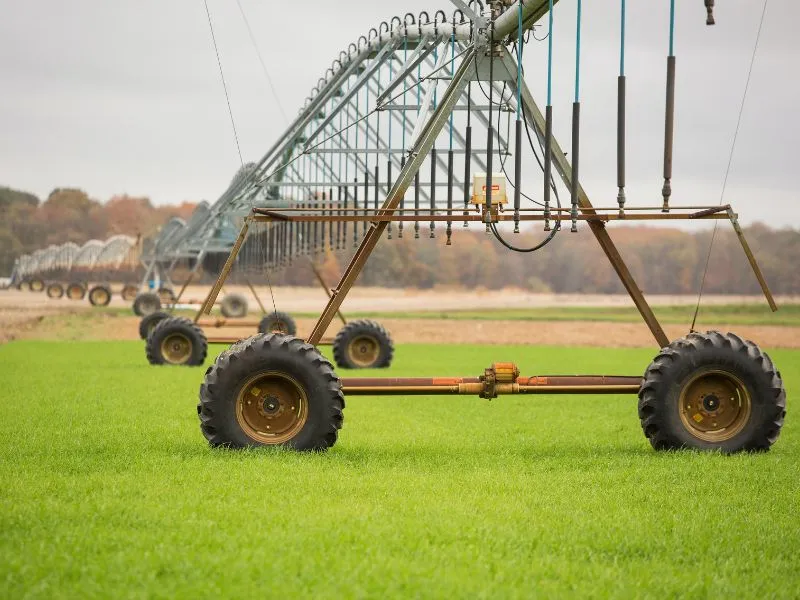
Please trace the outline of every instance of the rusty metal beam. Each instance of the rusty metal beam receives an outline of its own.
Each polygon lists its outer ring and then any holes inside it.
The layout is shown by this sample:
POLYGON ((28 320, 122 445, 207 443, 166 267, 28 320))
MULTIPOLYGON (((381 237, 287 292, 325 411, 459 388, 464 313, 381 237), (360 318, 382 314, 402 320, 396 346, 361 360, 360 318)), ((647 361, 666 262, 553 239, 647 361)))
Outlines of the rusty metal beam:
MULTIPOLYGON (((331 289, 327 285, 316 266, 313 260, 309 258, 309 262, 312 270, 316 278, 325 292, 329 300, 330 300, 332 296, 331 289)), ((340 309, 337 309, 337 314, 341 321, 342 321, 343 325, 347 325, 347 321, 340 309)))
POLYGON ((729 218, 756 278, 768 303, 772 312, 778 311, 778 307, 774 299, 761 270, 739 224, 737 216, 729 206, 727 209, 727 215, 729 218))
POLYGON ((256 291, 249 278, 245 277, 245 281, 254 297, 261 310, 263 314, 266 314, 267 312, 256 291))
MULTIPOLYGON (((633 394, 638 393, 642 380, 641 376, 599 376, 545 376, 519 377, 493 383, 493 395, 516 394, 633 394)), ((486 397, 487 382, 485 377, 434 377, 430 378, 341 378, 343 394, 348 395, 474 395, 486 397)))
POLYGON ((229 273, 233 266, 235 260, 248 233, 250 223, 254 217, 249 216, 245 218, 243 225, 223 268, 216 282, 212 287, 201 308, 194 320, 196 323, 199 319, 201 314, 210 314, 211 310, 217 299, 217 297, 229 273))
MULTIPOLYGON (((443 222, 455 220, 456 216, 461 221, 486 223, 485 218, 481 214, 473 213, 463 216, 463 209, 449 211, 442 209, 445 214, 394 214, 373 212, 369 214, 335 215, 309 214, 283 215, 281 220, 291 222, 368 222, 372 223, 405 222, 423 222, 436 221, 443 222)), ((714 212, 702 214, 670 212, 654 214, 626 214, 622 216, 616 213, 602 214, 579 214, 575 218, 580 221, 594 222, 625 221, 657 221, 664 220, 668 221, 683 220, 727 220, 728 216, 723 213, 714 212)), ((544 214, 520 214, 519 221, 540 222, 546 220, 544 214)), ((491 222, 508 222, 514 220, 514 216, 510 214, 498 214, 492 213, 491 222)), ((567 215, 551 215, 548 220, 569 223, 572 219, 567 215)), ((272 215, 253 218, 259 222, 272 220, 272 215)))

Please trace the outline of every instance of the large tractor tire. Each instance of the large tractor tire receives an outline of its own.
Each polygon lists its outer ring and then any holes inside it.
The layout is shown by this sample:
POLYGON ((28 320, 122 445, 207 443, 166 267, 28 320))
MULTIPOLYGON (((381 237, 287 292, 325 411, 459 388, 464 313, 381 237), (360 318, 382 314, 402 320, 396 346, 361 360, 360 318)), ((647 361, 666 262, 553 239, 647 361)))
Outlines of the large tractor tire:
POLYGON ((240 318, 246 316, 248 311, 248 303, 246 297, 240 294, 234 293, 226 295, 221 302, 221 307, 220 307, 222 315, 228 318, 240 318))
POLYGON ((143 316, 139 324, 139 331, 140 339, 146 340, 158 324, 165 319, 171 316, 169 313, 162 311, 157 311, 144 316, 143 316))
POLYGON ((133 302, 132 307, 134 313, 138 316, 145 316, 158 311, 161 310, 161 302, 159 297, 157 294, 150 292, 145 292, 137 295, 133 302))
POLYGON ((159 322, 147 338, 146 345, 146 355, 149 362, 154 365, 201 366, 204 362, 207 354, 207 340, 202 330, 192 321, 183 317, 169 317, 159 322))
POLYGON ((786 411, 786 394, 780 374, 769 357, 754 344, 733 334, 711 331, 705 334, 692 333, 664 347, 645 372, 639 395, 638 411, 644 433, 655 450, 668 450, 684 448, 720 451, 724 453, 768 450, 780 434, 786 411))
POLYGON ((83 284, 79 283, 69 283, 66 289, 66 297, 71 300, 82 300, 86 295, 86 288, 83 284))
POLYGON ((258 329, 259 333, 279 333, 285 335, 295 336, 297 332, 297 327, 293 318, 287 313, 279 311, 274 311, 264 316, 260 321, 258 329))
POLYGON ((266 446, 282 446, 305 451, 324 451, 334 445, 343 422, 344 397, 341 390, 341 384, 330 362, 313 346, 298 338, 276 334, 259 334, 232 346, 221 354, 207 372, 199 393, 198 413, 202 432, 212 447, 223 446, 235 448, 266 446))
POLYGON ((350 369, 367 368, 385 368, 391 365, 394 349, 392 340, 387 330, 377 322, 369 320, 355 320, 347 323, 334 338, 333 347, 334 359, 338 367, 350 369))
POLYGON ((125 301, 128 302, 134 301, 138 293, 138 287, 134 285, 128 284, 124 285, 120 293, 121 298, 125 301))
POLYGON ((64 287, 59 283, 55 282, 47 285, 46 291, 46 295, 50 298, 55 299, 61 299, 64 295, 64 287))
POLYGON ((93 306, 102 307, 106 306, 110 303, 112 296, 112 291, 110 287, 104 284, 103 284, 92 287, 89 291, 88 296, 89 301, 93 306))
POLYGON ((175 303, 176 297, 172 288, 164 286, 158 290, 158 295, 160 300, 162 304, 170 305, 175 303))
POLYGON ((30 291, 35 292, 39 292, 44 291, 45 287, 45 283, 42 279, 38 278, 34 278, 29 281, 29 287, 30 291))

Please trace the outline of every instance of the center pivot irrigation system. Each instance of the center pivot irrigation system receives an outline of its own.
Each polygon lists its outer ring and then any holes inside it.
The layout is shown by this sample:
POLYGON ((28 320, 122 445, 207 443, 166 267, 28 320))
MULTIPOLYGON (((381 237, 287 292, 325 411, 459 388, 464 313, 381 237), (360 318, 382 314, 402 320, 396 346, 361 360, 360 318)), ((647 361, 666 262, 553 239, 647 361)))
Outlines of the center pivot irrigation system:
MULTIPOLYGON (((612 221, 729 220, 773 311, 775 303, 730 205, 671 206, 675 60, 673 49, 675 1, 668 1, 670 16, 663 175, 658 206, 629 206, 625 194, 625 0, 621 0, 620 74, 618 80, 617 205, 593 207, 579 181, 581 0, 577 1, 575 88, 570 162, 554 137, 552 124, 553 0, 470 2, 451 0, 459 7, 451 17, 442 12, 391 19, 342 52, 318 83, 300 113, 265 156, 228 192, 240 206, 250 208, 221 273, 201 310, 207 314, 233 268, 263 272, 318 245, 334 250, 355 245, 355 252, 309 336, 305 340, 289 335, 263 333, 235 343, 217 358, 200 388, 198 411, 203 434, 213 446, 283 445, 300 450, 324 450, 334 445, 343 422, 344 396, 468 394, 490 399, 505 394, 638 394, 638 413, 644 433, 655 449, 690 448, 728 452, 767 449, 777 440, 785 415, 785 391, 778 370, 762 350, 732 333, 693 331, 673 342, 668 339, 615 246, 606 225, 612 221), (419 236, 424 223, 431 238, 443 224, 446 244, 453 244, 454 226, 476 224, 510 251, 535 252, 559 234, 588 225, 661 349, 643 376, 565 375, 522 376, 513 362, 496 362, 477 377, 339 378, 317 347, 381 237, 419 236), (521 58, 534 25, 548 17, 547 73, 547 102, 543 113, 526 84, 521 58), (521 224, 543 230, 541 243, 523 249, 511 241, 521 224), (513 210, 508 210, 507 185, 513 189, 513 210)), ((705 0, 707 24, 713 24, 713 0, 705 0)))

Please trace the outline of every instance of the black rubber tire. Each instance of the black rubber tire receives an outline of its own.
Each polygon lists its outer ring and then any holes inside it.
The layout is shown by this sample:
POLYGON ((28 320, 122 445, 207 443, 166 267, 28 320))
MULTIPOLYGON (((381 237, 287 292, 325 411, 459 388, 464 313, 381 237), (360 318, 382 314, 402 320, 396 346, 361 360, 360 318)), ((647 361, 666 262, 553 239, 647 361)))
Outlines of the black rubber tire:
POLYGON ((297 330, 296 322, 288 313, 280 311, 274 311, 264 316, 260 321, 258 329, 259 333, 280 333, 284 335, 296 336, 297 330))
POLYGON ((228 318, 241 318, 246 316, 248 311, 248 301, 244 295, 236 293, 227 294, 222 300, 220 308, 222 315, 228 318))
POLYGON ((132 307, 134 313, 138 316, 145 316, 160 310, 162 307, 160 299, 157 294, 150 292, 144 292, 137 295, 133 302, 132 307))
POLYGON ((324 451, 334 445, 342 426, 345 403, 340 381, 331 364, 315 347, 296 337, 271 334, 258 334, 232 346, 221 354, 207 372, 199 393, 198 413, 202 432, 212 447, 221 446, 239 448, 278 445, 304 451, 324 451), (308 416, 305 424, 292 438, 279 444, 268 444, 249 436, 238 422, 236 402, 240 389, 250 377, 268 369, 289 375, 304 388, 308 402, 308 416))
POLYGON ((86 295, 86 286, 80 283, 71 283, 67 285, 65 292, 66 296, 68 299, 76 301, 84 299, 86 295))
POLYGON ((202 366, 207 356, 208 343, 202 329, 189 319, 184 317, 168 317, 157 324, 146 340, 146 355, 150 364, 155 365, 186 366, 202 366), (170 362, 163 356, 161 347, 164 339, 171 334, 181 334, 191 342, 191 351, 185 362, 179 363, 170 362))
POLYGON ((169 287, 164 286, 158 289, 158 294, 159 298, 162 304, 168 304, 166 305, 174 304, 176 300, 176 296, 173 290, 169 287))
POLYGON ((149 335, 161 321, 172 316, 168 313, 163 311, 157 311, 142 317, 139 324, 139 331, 140 339, 146 340, 149 336, 149 335))
POLYGON ((34 278, 29 281, 28 286, 31 292, 41 292, 45 290, 45 282, 40 278, 34 278))
POLYGON ((134 285, 130 284, 125 284, 120 293, 120 297, 127 302, 135 300, 138 293, 138 287, 134 285))
POLYGON ((101 284, 92 287, 88 293, 88 299, 91 305, 96 306, 106 306, 110 303, 112 296, 112 289, 107 285, 101 284), (105 291, 105 295, 101 294, 105 291))
POLYGON ((64 287, 59 283, 55 282, 47 285, 46 291, 46 295, 50 298, 55 299, 61 299, 64 295, 64 287))
POLYGON ((390 334, 381 324, 371 320, 363 319, 348 322, 336 335, 333 342, 333 354, 336 365, 341 368, 353 369, 364 368, 386 368, 390 366, 393 357, 394 347, 390 334), (380 349, 375 360, 368 364, 360 364, 354 361, 346 349, 356 338, 363 336, 373 338, 380 349))
POLYGON ((643 431, 655 450, 668 450, 686 448, 701 450, 716 450, 726 453, 745 451, 766 451, 778 439, 786 412, 786 394, 780 374, 769 357, 752 342, 744 340, 734 334, 710 331, 704 334, 693 332, 663 348, 647 369, 639 393, 638 411, 643 431), (734 375, 744 384, 750 397, 751 408, 749 417, 739 432, 729 439, 721 442, 710 442, 694 436, 681 421, 678 404, 683 387, 698 373, 709 369, 722 371, 734 375))

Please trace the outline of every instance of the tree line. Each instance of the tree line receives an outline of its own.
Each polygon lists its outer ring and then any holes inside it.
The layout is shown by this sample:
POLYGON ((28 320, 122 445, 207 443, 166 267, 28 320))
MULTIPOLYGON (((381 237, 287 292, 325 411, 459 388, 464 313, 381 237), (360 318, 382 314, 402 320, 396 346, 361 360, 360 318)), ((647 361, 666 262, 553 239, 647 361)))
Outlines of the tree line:
POLYGON ((70 241, 80 245, 91 239, 103 240, 117 234, 150 236, 173 215, 188 219, 196 204, 188 202, 176 205, 154 207, 148 198, 117 194, 104 203, 92 198, 85 191, 74 188, 56 188, 43 202, 34 194, 0 186, 0 276, 9 275, 16 257, 55 244, 60 244, 70 241))
MULTIPOLYGON (((446 246, 443 228, 438 230, 434 240, 424 231, 417 240, 407 228, 403 238, 398 240, 396 226, 392 240, 384 240, 377 246, 359 279, 359 284, 395 288, 427 288, 498 289, 513 287, 544 293, 625 293, 622 284, 588 227, 582 223, 577 234, 565 229, 558 233, 550 244, 533 253, 510 252, 494 238, 474 229, 461 229, 459 223, 454 223, 452 245, 446 246)), ((729 223, 721 221, 711 246, 712 230, 690 232, 677 229, 639 226, 609 226, 613 240, 641 289, 648 294, 696 294, 705 270, 705 292, 723 294, 760 294, 760 288, 738 240, 729 223)), ((745 228, 745 235, 773 292, 777 294, 799 294, 800 287, 800 231, 792 228, 772 229, 760 223, 745 228)), ((305 285, 313 281, 313 273, 300 260, 292 267, 271 276, 273 284, 305 285)), ((316 259, 327 282, 335 283, 353 249, 344 254, 327 253, 316 259)), ((542 231, 516 234, 505 233, 503 237, 517 247, 533 246, 543 237, 542 231)))
MULTIPOLYGON (((508 251, 495 238, 475 229, 463 229, 457 221, 453 227, 452 245, 446 245, 444 227, 438 227, 433 240, 424 226, 419 239, 414 238, 413 227, 406 226, 402 240, 395 224, 392 240, 384 239, 375 250, 359 280, 359 284, 395 288, 424 288, 499 289, 513 287, 539 292, 574 293, 621 293, 625 290, 586 224, 581 224, 578 234, 561 230, 549 245, 531 254, 508 251)), ((50 245, 71 241, 80 244, 92 238, 103 239, 115 234, 152 236, 172 215, 187 219, 195 207, 191 202, 169 206, 153 206, 148 198, 117 195, 103 203, 91 198, 81 189, 57 188, 42 202, 35 195, 0 187, 0 275, 9 274, 15 257, 50 245)), ((706 293, 757 294, 760 290, 737 238, 727 221, 720 221, 709 259, 712 230, 689 232, 677 229, 640 226, 609 226, 616 245, 643 291, 652 294, 696 294, 704 272, 706 293)), ((800 295, 800 231, 792 228, 774 229, 760 223, 744 228, 746 236, 774 293, 800 295)), ((306 257, 301 257, 268 277, 273 285, 318 285, 306 257)), ((319 253, 313 256, 327 282, 334 283, 353 251, 352 247, 345 251, 319 253)), ((533 245, 542 238, 542 232, 530 230, 519 234, 504 233, 505 238, 518 248, 533 245)), ((265 275, 253 283, 266 284, 265 275)))

